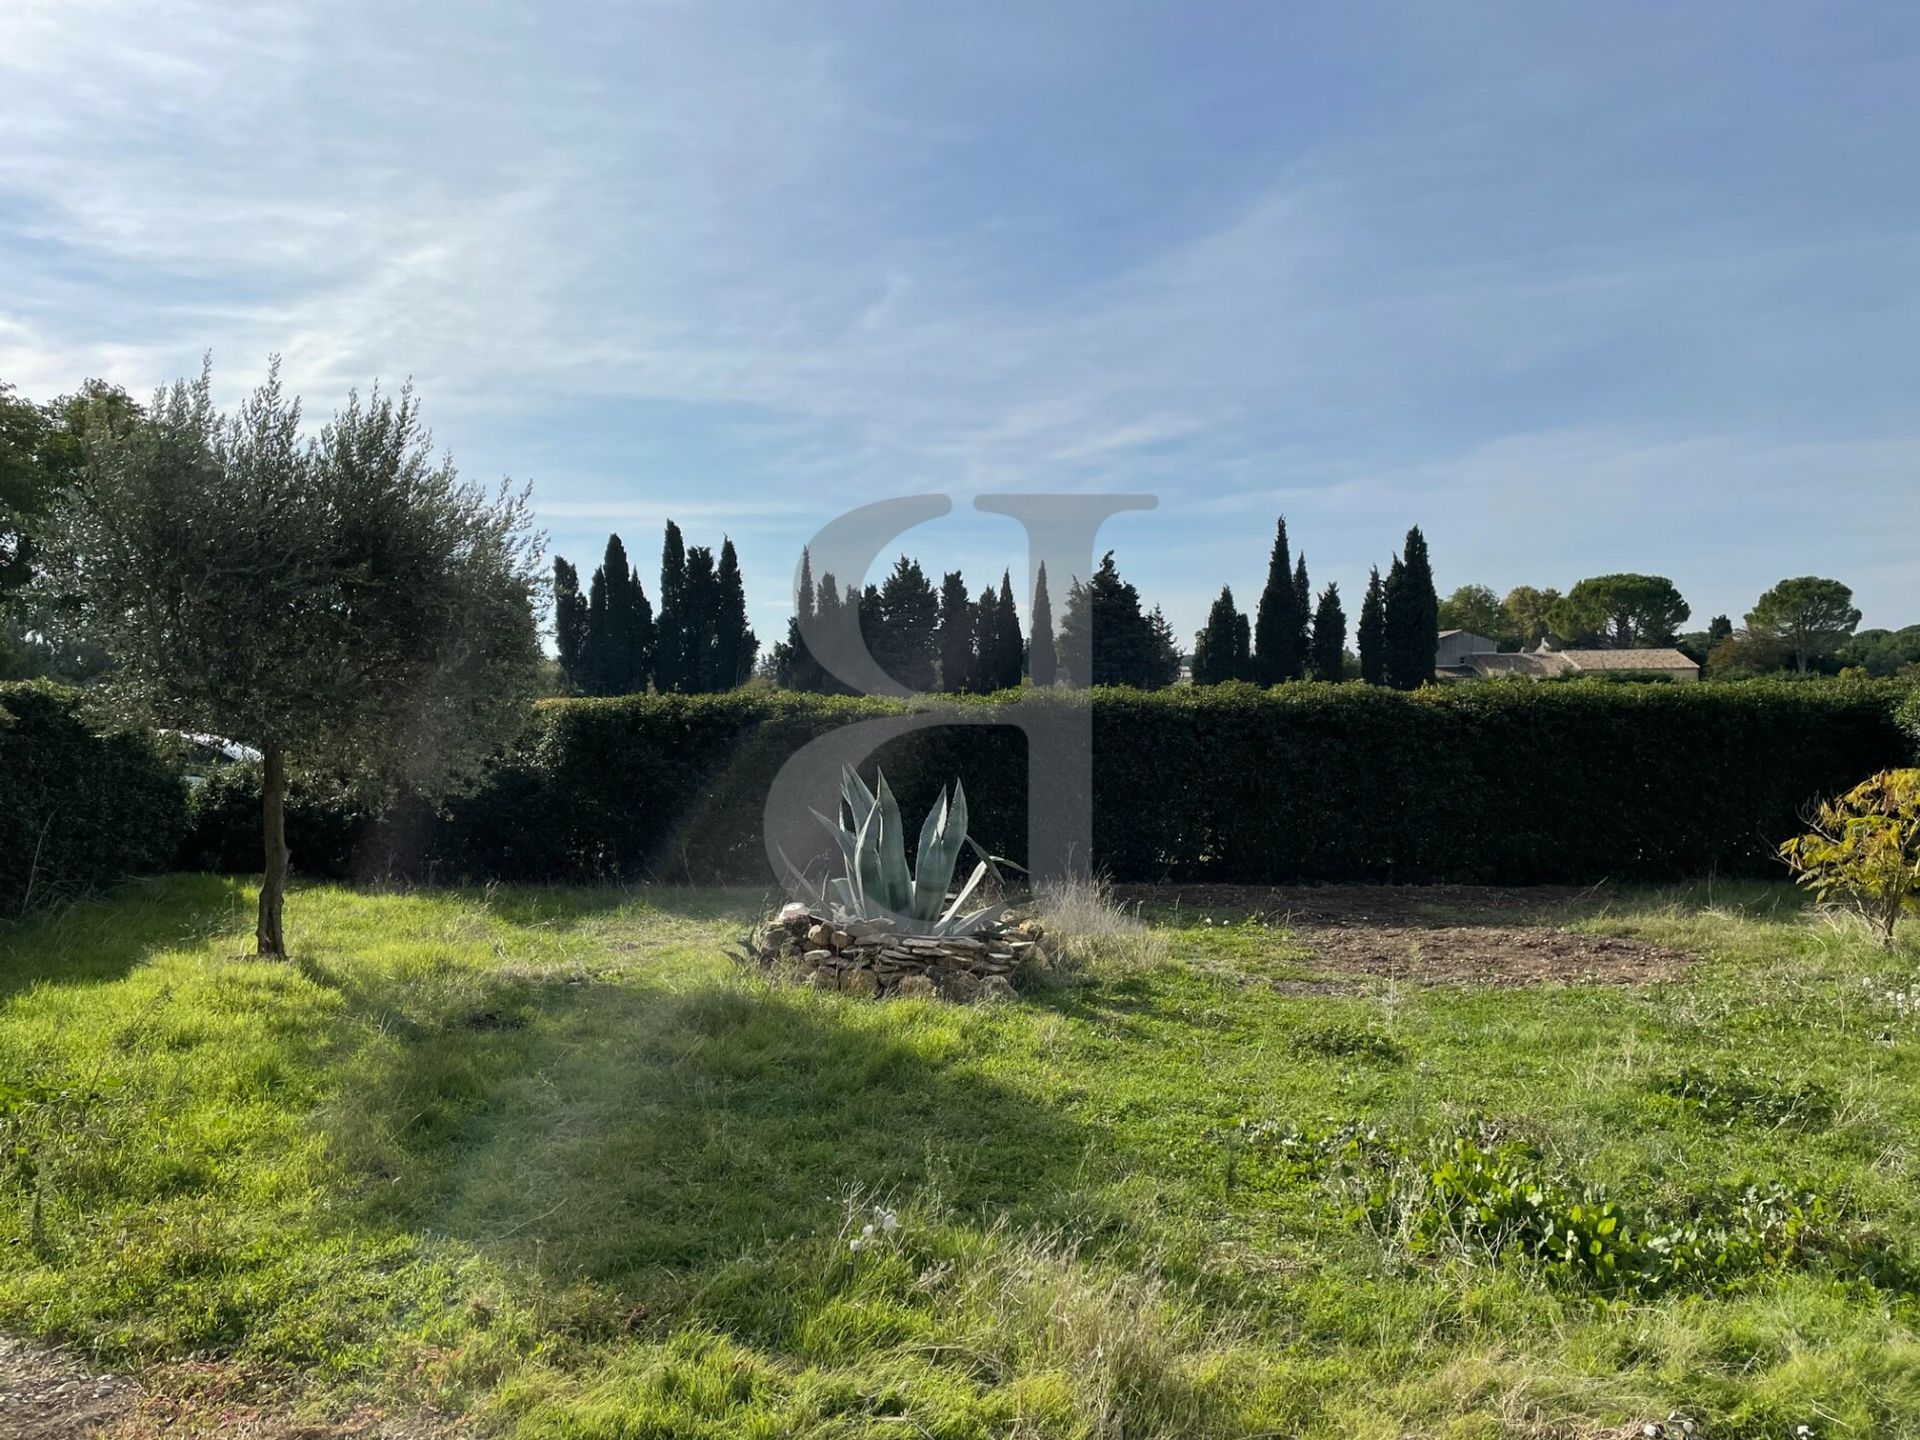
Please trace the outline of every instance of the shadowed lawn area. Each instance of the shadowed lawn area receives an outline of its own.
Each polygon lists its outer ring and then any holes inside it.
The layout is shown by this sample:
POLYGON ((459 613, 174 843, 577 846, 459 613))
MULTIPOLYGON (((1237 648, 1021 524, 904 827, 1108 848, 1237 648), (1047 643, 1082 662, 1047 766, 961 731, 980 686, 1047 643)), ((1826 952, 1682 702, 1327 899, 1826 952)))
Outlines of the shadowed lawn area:
POLYGON ((757 893, 657 889, 386 894, 305 887, 289 903, 291 965, 253 960, 246 887, 182 875, 0 932, 0 1331, 65 1338, 175 1385, 189 1355, 322 1414, 364 1399, 397 1414, 467 1415, 480 1430, 532 1436, 1579 1436, 1684 1409, 1724 1436, 1920 1432, 1920 1350, 1910 1278, 1920 1247, 1920 959, 1911 936, 1893 953, 1804 911, 1787 887, 1579 897, 1517 908, 1516 920, 1642 941, 1699 957, 1668 980, 1607 986, 1413 986, 1368 977, 1316 994, 1311 949, 1256 906, 1154 909, 1160 946, 1042 982, 1017 1004, 879 1003, 768 985, 722 957, 767 898, 757 893), (1811 1240, 1659 1288, 1605 1290, 1472 1242, 1418 1245, 1356 1209, 1320 1160, 1297 1164, 1246 1137, 1288 1132, 1309 1149, 1350 1121, 1410 1145, 1483 1119, 1635 1215, 1691 1215, 1727 1187, 1777 1183, 1824 1206, 1811 1240))

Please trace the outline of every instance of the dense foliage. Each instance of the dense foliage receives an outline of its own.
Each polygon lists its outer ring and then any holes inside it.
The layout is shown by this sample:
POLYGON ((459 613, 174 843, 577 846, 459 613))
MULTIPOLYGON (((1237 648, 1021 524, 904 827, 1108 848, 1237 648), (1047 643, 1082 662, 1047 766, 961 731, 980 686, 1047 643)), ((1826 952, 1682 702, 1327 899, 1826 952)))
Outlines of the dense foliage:
MULTIPOLYGON (((1118 879, 1479 881, 1504 884, 1688 877, 1711 872, 1776 873, 1775 847, 1801 830, 1807 806, 1907 757, 1910 745, 1893 716, 1903 689, 1889 682, 1775 682, 1728 687, 1464 686, 1405 695, 1360 685, 1184 688, 1153 694, 1117 689, 954 702, 972 712, 1014 714, 1013 706, 1091 704, 1095 750, 1094 861, 1118 879)), ((809 739, 857 719, 901 711, 897 702, 742 691, 731 695, 544 702, 535 733, 480 794, 454 803, 414 850, 392 846, 395 856, 438 873, 542 880, 654 874, 687 880, 767 880, 759 811, 778 766, 809 739)), ((889 744, 876 755, 908 812, 921 813, 956 775, 973 799, 972 832, 990 849, 1020 858, 1025 846, 1025 741, 1012 726, 974 725, 923 732, 889 744)))
POLYGON ((123 731, 101 731, 84 712, 80 693, 45 682, 0 684, 0 917, 16 915, 27 907, 170 864, 185 820, 185 788, 176 768, 152 739, 123 731))
POLYGON ((1883 771, 1819 806, 1809 832, 1782 843, 1781 853, 1799 882, 1826 903, 1844 906, 1864 916, 1880 934, 1885 945, 1892 945, 1897 922, 1907 912, 1920 910, 1920 768, 1883 771))

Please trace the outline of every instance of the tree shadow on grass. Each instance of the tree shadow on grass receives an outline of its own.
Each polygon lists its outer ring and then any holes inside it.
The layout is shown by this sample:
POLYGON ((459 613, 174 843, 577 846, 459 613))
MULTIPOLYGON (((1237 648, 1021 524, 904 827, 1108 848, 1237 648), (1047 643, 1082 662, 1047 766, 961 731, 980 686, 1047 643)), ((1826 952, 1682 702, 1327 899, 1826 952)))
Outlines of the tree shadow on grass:
POLYGON ((496 892, 477 889, 453 891, 470 898, 501 919, 517 925, 565 931, 594 923, 608 915, 626 910, 655 913, 700 923, 731 922, 750 923, 778 905, 782 898, 774 886, 697 887, 646 883, 630 885, 570 886, 517 886, 496 892))
POLYGON ((208 874, 178 874, 128 882, 105 895, 69 902, 49 911, 0 925, 0 997, 19 993, 37 984, 101 984, 120 979, 157 951, 201 946, 210 936, 252 924, 251 903, 242 881, 208 874))
MULTIPOLYGON (((932 1191, 949 1214, 1044 1224, 1072 1184, 1088 1146, 1085 1134, 1051 1108, 977 1072, 937 1006, 872 1002, 730 982, 677 993, 638 983, 533 983, 494 987, 434 1022, 388 1033, 383 1060, 329 1120, 335 1152, 366 1182, 351 1221, 378 1229, 453 1236, 494 1259, 605 1286, 632 1303, 673 1304, 747 1258, 838 1232, 853 1195, 888 1204, 927 1199, 932 1191)), ((744 1295, 740 1314, 708 1317, 736 1331, 755 1327, 762 1303, 744 1295)))

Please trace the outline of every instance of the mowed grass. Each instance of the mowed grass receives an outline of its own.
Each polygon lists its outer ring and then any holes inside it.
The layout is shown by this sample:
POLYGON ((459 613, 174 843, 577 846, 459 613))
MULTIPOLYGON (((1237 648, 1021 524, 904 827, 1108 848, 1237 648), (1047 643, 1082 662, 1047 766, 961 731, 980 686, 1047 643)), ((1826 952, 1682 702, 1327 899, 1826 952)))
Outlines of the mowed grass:
POLYGON ((1818 1194, 1889 1255, 1920 1255, 1920 956, 1810 915, 1784 886, 1595 898, 1571 922, 1700 954, 1683 979, 1641 988, 1413 989, 1301 995, 1302 949, 1285 931, 1234 915, 1187 916, 997 1008, 865 1001, 766 984, 723 958, 767 896, 675 889, 381 893, 301 887, 288 905, 293 964, 250 957, 251 891, 236 882, 182 875, 0 931, 0 1331, 60 1338, 173 1386, 213 1373, 322 1413, 367 1400, 397 1414, 463 1416, 477 1431, 541 1437, 1580 1436, 1683 1409, 1723 1436, 1920 1434, 1920 1339, 1903 1285, 1801 1264, 1639 1296, 1598 1295, 1481 1251, 1412 1255, 1352 1222, 1322 1183, 1261 1164, 1237 1145, 1240 1122, 1323 1127, 1357 1119, 1414 1138, 1477 1116, 1496 1121, 1627 1204, 1671 1210, 1717 1185, 1774 1180, 1818 1194), (1750 1114, 1681 1103, 1651 1082, 1685 1067, 1789 1100, 1750 1114))

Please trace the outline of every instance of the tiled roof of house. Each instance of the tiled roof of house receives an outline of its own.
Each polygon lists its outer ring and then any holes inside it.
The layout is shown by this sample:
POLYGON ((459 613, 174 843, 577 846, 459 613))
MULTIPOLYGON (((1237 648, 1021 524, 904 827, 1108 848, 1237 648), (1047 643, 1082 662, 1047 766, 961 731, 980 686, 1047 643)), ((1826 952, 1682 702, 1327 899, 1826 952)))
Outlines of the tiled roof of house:
POLYGON ((1633 671, 1698 670, 1696 662, 1675 648, 1653 649, 1585 649, 1554 652, 1562 658, 1576 671, 1633 671))
POLYGON ((1562 674, 1564 668, 1556 663, 1558 656, 1523 653, 1478 653, 1465 658, 1474 673, 1485 676, 1520 676, 1530 678, 1545 678, 1562 674))

